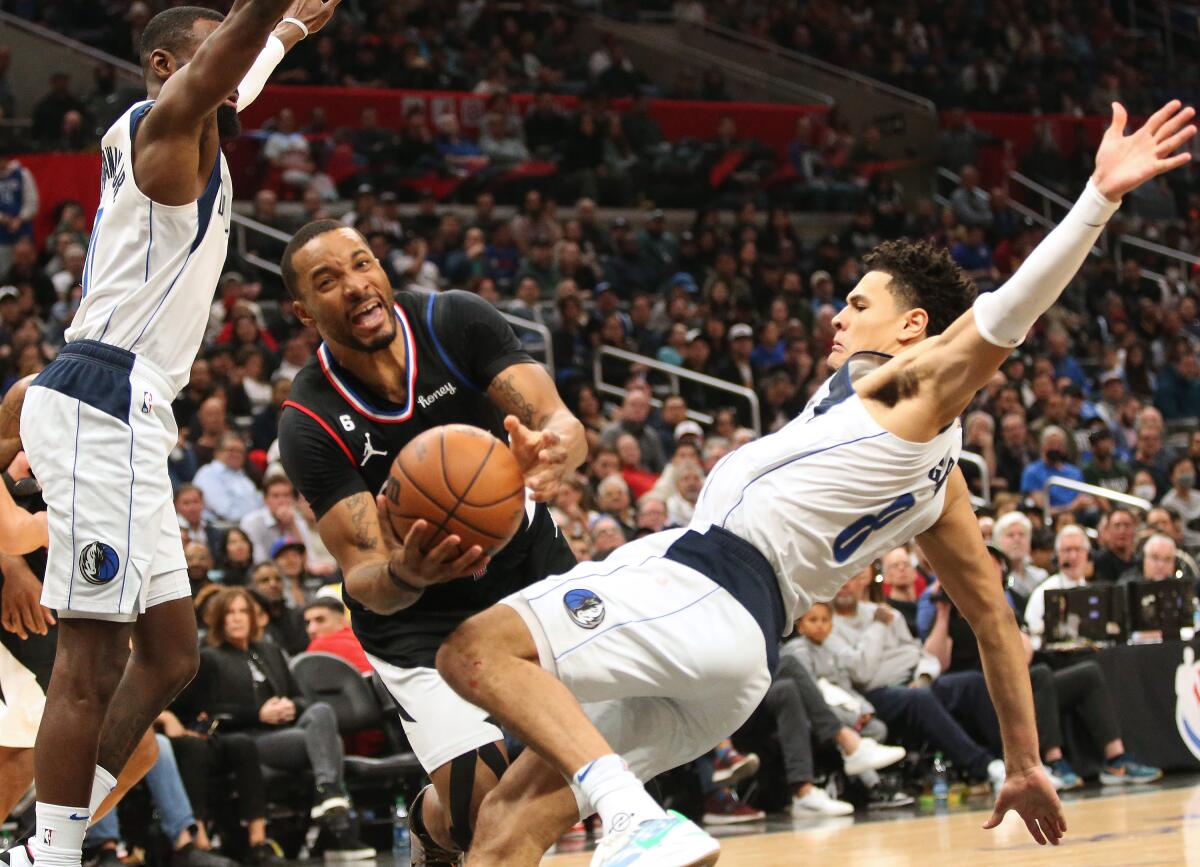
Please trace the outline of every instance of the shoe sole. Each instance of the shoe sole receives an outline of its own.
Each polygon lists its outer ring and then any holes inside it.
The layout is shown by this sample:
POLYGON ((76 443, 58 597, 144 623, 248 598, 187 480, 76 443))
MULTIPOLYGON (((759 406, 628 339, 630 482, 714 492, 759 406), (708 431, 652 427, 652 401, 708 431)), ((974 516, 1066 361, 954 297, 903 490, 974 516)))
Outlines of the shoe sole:
POLYGON ((868 805, 868 810, 897 809, 907 807, 915 803, 915 799, 909 798, 907 800, 899 801, 892 801, 868 805))
POLYGON ((1101 784, 1114 786, 1125 785, 1143 785, 1155 782, 1161 779, 1163 775, 1161 771, 1153 777, 1137 778, 1131 778, 1127 776, 1119 776, 1111 775, 1101 772, 1100 779, 1101 784))
POLYGON ((314 820, 322 819, 332 813, 339 811, 348 812, 350 801, 346 798, 334 798, 326 801, 321 804, 314 806, 310 812, 310 818, 314 820))
POLYGON ((761 760, 756 755, 745 757, 731 768, 714 771, 711 781, 716 785, 729 785, 738 783, 755 775, 761 766, 761 760))
POLYGON ((762 821, 766 818, 765 813, 761 815, 733 817, 720 815, 704 816, 704 824, 709 825, 728 825, 749 823, 762 821))
POLYGON ((324 854, 324 860, 328 862, 343 863, 372 860, 377 859, 378 853, 373 849, 363 849, 359 850, 327 850, 324 854))

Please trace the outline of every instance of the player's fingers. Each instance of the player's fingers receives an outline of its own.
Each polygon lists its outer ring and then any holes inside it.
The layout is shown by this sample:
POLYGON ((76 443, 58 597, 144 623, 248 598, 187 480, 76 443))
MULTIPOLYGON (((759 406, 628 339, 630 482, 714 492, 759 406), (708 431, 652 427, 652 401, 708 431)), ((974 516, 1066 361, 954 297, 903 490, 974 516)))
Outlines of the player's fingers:
POLYGON ((426 561, 440 571, 441 567, 459 555, 461 542, 461 537, 451 534, 445 537, 435 546, 431 549, 425 557, 426 561))
POLYGON ((17 635, 22 640, 26 640, 28 635, 20 618, 15 611, 6 610, 4 614, 3 623, 5 630, 17 635))
POLYGON ((43 636, 47 634, 47 627, 42 616, 42 607, 35 601, 30 601, 27 605, 25 613, 25 622, 29 631, 43 636))
POLYGON ((997 800, 992 813, 983 826, 984 830, 989 830, 998 826, 1002 821, 1007 811, 1007 807, 1003 805, 1001 801, 997 800))
POLYGON ((1157 164, 1157 169, 1160 174, 1168 172, 1187 164, 1191 159, 1191 153, 1185 152, 1166 159, 1159 160, 1157 164))
POLYGON ((1178 111, 1182 104, 1179 100, 1171 100, 1150 116, 1144 125, 1144 129, 1152 133, 1156 133, 1170 117, 1178 111))
POLYGON ((1062 836, 1057 824, 1056 818, 1052 816, 1045 816, 1039 819, 1039 824, 1043 831, 1049 843, 1055 846, 1059 845, 1062 836))
POLYGON ((1036 819, 1032 817, 1023 819, 1029 831, 1035 840, 1040 845, 1045 845, 1046 841, 1045 837, 1039 827, 1036 819))
POLYGON ((418 519, 410 527, 403 542, 405 553, 405 563, 412 568, 418 567, 423 556, 422 546, 426 539, 429 523, 423 519, 418 519))
POLYGON ((1178 131, 1195 116, 1195 109, 1190 106, 1186 106, 1169 118, 1158 129, 1155 134, 1156 140, 1161 141, 1166 138, 1173 135, 1178 131))
POLYGON ((1155 148, 1155 153, 1159 158, 1164 157, 1172 153, 1189 140, 1196 134, 1197 128, 1194 126, 1188 126, 1169 137, 1159 142, 1155 148))
POLYGON ((485 567, 490 558, 485 556, 482 548, 477 545, 471 547, 450 565, 450 570, 456 577, 476 572, 485 567))

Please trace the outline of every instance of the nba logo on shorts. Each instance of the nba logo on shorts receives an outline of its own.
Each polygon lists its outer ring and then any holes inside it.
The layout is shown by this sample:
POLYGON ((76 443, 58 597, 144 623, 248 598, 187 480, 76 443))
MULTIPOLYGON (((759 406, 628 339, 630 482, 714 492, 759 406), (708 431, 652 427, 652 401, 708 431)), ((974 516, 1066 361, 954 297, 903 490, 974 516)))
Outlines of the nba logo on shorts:
POLYGON ((141 408, 141 413, 148 414, 152 411, 153 405, 153 394, 147 391, 144 394, 143 402, 141 408))
POLYGON ((593 592, 582 588, 568 591, 564 597, 564 605, 571 619, 579 626, 586 629, 592 629, 596 627, 603 621, 605 614, 604 602, 593 592))
POLYGON ((1183 663, 1176 669, 1175 687, 1177 699, 1176 704, 1176 721, 1179 734, 1185 745, 1196 758, 1200 761, 1200 663, 1195 662, 1195 654, 1191 647, 1185 645, 1183 653, 1183 663))
POLYGON ((84 579, 91 584, 98 585, 106 584, 116 576, 119 566, 119 557, 113 548, 102 542, 94 541, 85 546, 79 556, 79 569, 84 579))

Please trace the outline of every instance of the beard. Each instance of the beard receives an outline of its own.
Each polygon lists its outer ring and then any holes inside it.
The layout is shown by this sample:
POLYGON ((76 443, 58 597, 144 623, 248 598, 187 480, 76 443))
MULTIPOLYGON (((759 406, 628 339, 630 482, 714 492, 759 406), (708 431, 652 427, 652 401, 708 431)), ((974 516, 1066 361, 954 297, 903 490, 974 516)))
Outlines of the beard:
POLYGON ((237 138, 241 133, 241 124, 239 115, 233 106, 223 104, 218 107, 216 116, 219 139, 223 142, 237 138))
POLYGON ((357 338, 348 327, 337 329, 337 333, 331 334, 336 342, 354 351, 365 353, 374 353, 388 348, 393 342, 397 335, 397 328, 395 316, 389 316, 388 325, 383 331, 365 340, 357 338))

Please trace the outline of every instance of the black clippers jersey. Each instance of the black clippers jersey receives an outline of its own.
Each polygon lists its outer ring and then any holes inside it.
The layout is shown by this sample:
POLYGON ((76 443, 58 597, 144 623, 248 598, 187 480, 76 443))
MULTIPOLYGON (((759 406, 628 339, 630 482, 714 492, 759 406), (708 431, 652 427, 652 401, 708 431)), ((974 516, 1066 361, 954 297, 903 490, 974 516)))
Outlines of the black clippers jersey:
MULTIPOLYGON (((395 405, 378 398, 335 360, 325 345, 297 375, 280 418, 280 454, 289 478, 310 502, 319 518, 342 499, 360 492, 379 493, 398 452, 412 439, 429 428, 454 423, 475 425, 507 442, 502 415, 485 392, 496 375, 513 364, 533 363, 505 321, 489 303, 468 292, 452 291, 439 294, 396 293, 397 339, 404 342, 408 385, 405 405, 395 405)), ((522 526, 515 538, 492 559, 483 577, 468 576, 428 589, 413 606, 388 616, 373 614, 343 590, 356 634, 367 653, 400 666, 431 666, 439 644, 463 620, 517 590, 574 565, 574 559, 544 506, 528 502, 522 526)))

